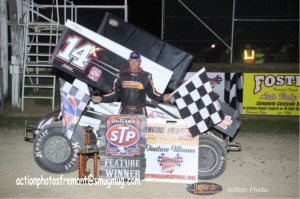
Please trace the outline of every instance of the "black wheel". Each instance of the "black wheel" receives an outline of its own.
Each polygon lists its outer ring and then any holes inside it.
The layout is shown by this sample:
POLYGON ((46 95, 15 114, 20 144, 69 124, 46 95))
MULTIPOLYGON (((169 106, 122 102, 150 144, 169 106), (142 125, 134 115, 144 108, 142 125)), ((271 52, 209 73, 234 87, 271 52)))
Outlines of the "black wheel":
POLYGON ((222 141, 224 138, 223 134, 217 131, 218 130, 211 129, 210 132, 215 136, 221 139, 222 141))
POLYGON ((60 122, 55 122, 48 125, 39 132, 35 139, 34 144, 34 158, 38 165, 44 170, 48 172, 55 173, 67 173, 75 171, 78 167, 78 153, 80 149, 84 144, 84 136, 85 130, 78 125, 69 143, 68 139, 62 134, 63 125, 62 121, 58 121, 60 122))
POLYGON ((212 179, 217 177, 221 175, 225 169, 226 167, 226 150, 223 146, 218 140, 211 136, 204 134, 200 135, 199 144, 199 148, 198 161, 199 161, 198 168, 198 178, 201 179, 212 179))
POLYGON ((61 115, 60 117, 60 113, 61 111, 59 110, 57 110, 43 117, 37 124, 37 128, 39 129, 43 129, 45 126, 50 124, 56 121, 61 121, 62 119, 61 115))

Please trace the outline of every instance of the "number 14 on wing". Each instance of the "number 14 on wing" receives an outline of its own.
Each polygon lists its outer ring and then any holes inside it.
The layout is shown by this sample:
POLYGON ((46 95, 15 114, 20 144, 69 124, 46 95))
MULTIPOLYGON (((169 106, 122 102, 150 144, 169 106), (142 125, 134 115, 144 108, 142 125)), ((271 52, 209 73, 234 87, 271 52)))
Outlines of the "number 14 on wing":
POLYGON ((98 47, 95 45, 89 42, 82 42, 82 38, 78 36, 74 35, 76 36, 67 36, 66 41, 65 39, 64 45, 62 49, 58 51, 56 57, 68 63, 69 63, 78 69, 84 72, 91 58, 99 59, 98 58, 97 52, 105 49, 98 47))

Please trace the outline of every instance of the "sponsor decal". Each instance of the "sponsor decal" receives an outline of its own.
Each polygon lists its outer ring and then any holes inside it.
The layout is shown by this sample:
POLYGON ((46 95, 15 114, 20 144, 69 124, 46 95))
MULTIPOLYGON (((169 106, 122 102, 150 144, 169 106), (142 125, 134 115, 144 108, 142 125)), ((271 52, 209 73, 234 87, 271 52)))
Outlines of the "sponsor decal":
POLYGON ((105 134, 106 139, 107 143, 106 148, 106 154, 110 154, 113 156, 129 156, 140 155, 140 148, 139 143, 141 135, 139 128, 140 128, 140 122, 137 118, 136 116, 111 116, 107 121, 107 130, 105 134))
POLYGON ((220 75, 216 75, 215 77, 211 78, 209 78, 210 84, 211 82, 212 88, 213 88, 218 85, 220 85, 223 79, 222 78, 220 75))
POLYGON ((64 125, 67 129, 71 123, 72 120, 76 114, 77 106, 77 104, 74 98, 70 97, 68 98, 64 96, 61 96, 62 100, 63 109, 64 119, 64 125))
POLYGON ((179 140, 192 140, 193 138, 189 130, 187 129, 182 129, 180 132, 179 136, 179 140))
POLYGON ((55 57, 56 60, 63 63, 62 67, 66 68, 68 70, 72 71, 72 69, 74 69, 82 73, 84 73, 88 66, 91 60, 100 58, 97 56, 100 52, 104 50, 104 49, 90 42, 84 40, 81 36, 75 34, 73 35, 67 35, 61 47, 56 54, 55 57))
POLYGON ((217 125, 223 129, 227 130, 225 129, 229 128, 227 127, 231 125, 233 121, 232 122, 232 117, 227 115, 226 115, 224 119, 221 123, 217 124, 217 125))
POLYGON ((119 22, 117 20, 113 19, 109 19, 108 22, 111 26, 115 27, 119 26, 119 22))
POLYGON ((190 193, 198 195, 213 195, 219 193, 223 190, 222 186, 219 185, 214 183, 203 182, 201 183, 190 184, 188 185, 187 186, 186 190, 190 193))
POLYGON ((161 168, 162 173, 165 173, 172 174, 174 170, 178 167, 180 167, 183 162, 183 159, 181 155, 179 154, 178 153, 175 157, 171 158, 167 156, 163 153, 158 157, 157 161, 158 161, 161 168))
POLYGON ((141 83, 133 81, 123 81, 122 83, 122 87, 125 88, 135 88, 140 90, 144 89, 143 85, 141 83))
POLYGON ((94 66, 93 66, 89 72, 88 77, 90 79, 93 81, 97 82, 100 77, 102 73, 102 70, 94 66))
POLYGON ((168 115, 166 113, 157 111, 152 111, 148 113, 148 118, 159 118, 164 119, 168 118, 168 115))

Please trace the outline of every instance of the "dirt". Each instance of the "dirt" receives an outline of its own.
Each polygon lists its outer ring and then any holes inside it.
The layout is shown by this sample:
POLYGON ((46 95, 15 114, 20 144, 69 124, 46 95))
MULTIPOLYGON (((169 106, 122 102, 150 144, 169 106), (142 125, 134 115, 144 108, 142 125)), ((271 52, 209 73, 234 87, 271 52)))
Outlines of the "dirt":
MULTIPOLYGON (((20 108, 13 108, 10 102, 6 102, 5 104, 2 112, 0 112, 1 113, 11 117, 41 117, 46 115, 52 112, 52 105, 50 101, 51 100, 44 101, 40 103, 38 103, 33 99, 25 99, 24 104, 24 108, 23 112, 20 108)), ((60 109, 60 104, 56 104, 54 108, 54 110, 56 110, 60 109)))
MULTIPOLYGON (((249 132, 240 132, 234 141, 241 143, 242 147, 242 151, 238 152, 229 152, 227 156, 227 165, 226 169, 222 175, 216 179, 200 182, 211 182, 220 185, 223 189, 220 193, 210 196, 201 196, 201 198, 299 198, 299 134, 277 134, 270 133, 260 134, 249 132)), ((42 185, 44 186, 19 185, 21 179, 44 178, 51 177, 52 179, 69 178, 78 178, 78 172, 63 175, 48 173, 42 170, 34 161, 32 152, 33 148, 32 143, 25 142, 23 138, 23 129, 1 129, 0 138, 0 174, 1 178, 0 185, 0 197, 3 198, 103 198, 199 198, 200 196, 191 194, 186 191, 186 184, 172 183, 144 182, 137 186, 126 186, 122 188, 119 186, 113 186, 109 188, 103 185, 97 185, 93 186, 87 185, 78 186, 64 185, 42 185)))

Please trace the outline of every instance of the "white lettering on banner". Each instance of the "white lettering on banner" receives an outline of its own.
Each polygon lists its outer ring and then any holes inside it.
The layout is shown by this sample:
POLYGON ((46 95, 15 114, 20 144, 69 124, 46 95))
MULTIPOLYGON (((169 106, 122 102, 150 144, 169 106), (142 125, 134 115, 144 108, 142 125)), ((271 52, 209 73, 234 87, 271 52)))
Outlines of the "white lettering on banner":
POLYGON ((277 98, 278 97, 274 94, 268 94, 268 92, 264 93, 264 94, 260 96, 260 100, 276 100, 277 98))
POLYGON ((105 165, 103 166, 108 167, 140 167, 140 160, 138 159, 119 159, 121 160, 115 159, 105 159, 105 165))
POLYGON ((136 178, 127 178, 126 180, 121 178, 109 178, 111 179, 105 178, 107 179, 99 178, 94 178, 92 175, 86 176, 83 178, 65 178, 62 174, 60 177, 56 177, 48 176, 50 177, 45 177, 41 175, 37 177, 31 177, 29 175, 16 179, 16 185, 19 186, 36 186, 37 189, 41 186, 83 186, 87 185, 92 186, 107 186, 105 187, 110 188, 113 186, 118 186, 122 189, 125 186, 139 186, 141 183, 140 179, 136 178))
POLYGON ((98 48, 97 48, 93 45, 89 43, 85 43, 85 44, 78 47, 79 44, 82 39, 76 36, 71 36, 73 37, 68 37, 65 42, 67 44, 66 47, 57 53, 57 57, 69 63, 70 63, 79 69, 83 71, 84 71, 87 65, 90 60, 90 56, 92 53, 95 57, 97 55, 93 53, 102 49, 98 48))
POLYGON ((124 118, 126 119, 120 118, 116 118, 118 119, 112 119, 112 124, 122 124, 126 125, 131 124, 135 124, 135 120, 134 120, 130 118, 124 118))
POLYGON ((287 93, 285 92, 280 92, 279 97, 280 101, 281 100, 296 101, 297 100, 297 96, 293 95, 295 94, 287 95, 287 93))
POLYGON ((129 127, 121 126, 117 129, 121 131, 113 131, 111 134, 111 138, 109 138, 111 142, 112 141, 115 142, 119 140, 119 142, 117 143, 122 144, 124 142, 128 142, 132 139, 136 137, 136 133, 128 130, 130 129, 129 127))
POLYGON ((261 89, 263 82, 266 87, 281 86, 285 85, 290 86, 300 86, 300 80, 299 78, 300 76, 288 75, 280 75, 276 76, 270 75, 266 76, 262 75, 256 75, 254 76, 255 82, 254 95, 262 90, 262 87, 261 89))
POLYGON ((107 178, 124 178, 122 179, 133 178, 140 179, 140 171, 138 170, 122 169, 107 169, 105 170, 107 178))

